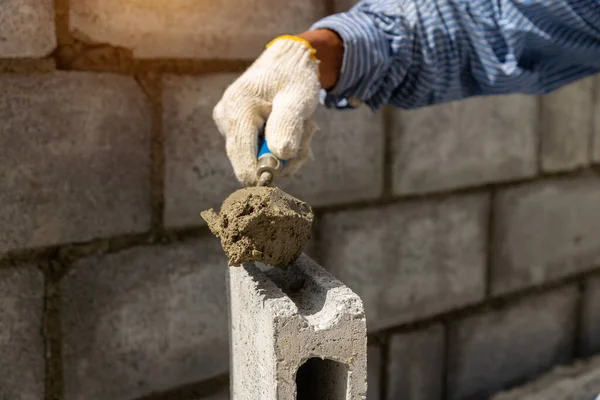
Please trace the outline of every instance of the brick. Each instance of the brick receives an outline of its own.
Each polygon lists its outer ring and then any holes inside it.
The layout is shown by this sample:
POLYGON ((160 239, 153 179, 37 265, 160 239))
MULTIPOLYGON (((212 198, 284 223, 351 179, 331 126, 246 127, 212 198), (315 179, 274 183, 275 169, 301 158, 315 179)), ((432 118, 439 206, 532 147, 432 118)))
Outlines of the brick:
POLYGON ((0 58, 28 58, 48 56, 56 46, 54 6, 54 0, 3 0, 0 4, 0 58))
POLYGON ((392 400, 400 399, 407 400, 441 400, 443 396, 443 373, 445 346, 444 327, 438 324, 423 330, 402 334, 394 335, 390 340, 390 348, 388 356, 389 363, 387 399, 392 400))
POLYGON ((44 282, 42 274, 35 266, 28 266, 14 269, 0 269, 0 355, 0 398, 14 400, 42 400, 44 396, 44 386, 45 350, 43 334, 44 282))
POLYGON ((373 331, 409 322, 479 301, 484 296, 485 243, 486 219, 488 211, 488 197, 484 195, 470 195, 462 197, 402 203, 384 207, 325 214, 321 228, 322 251, 321 258, 324 266, 342 281, 359 294, 365 305, 369 330, 373 331))
MULTIPOLYGON (((227 196, 240 187, 225 151, 225 142, 219 133, 212 118, 213 109, 227 87, 238 75, 232 74, 217 74, 203 77, 166 77, 164 84, 164 120, 166 169, 165 196, 165 225, 172 227, 203 224, 199 212, 212 207, 218 208, 227 196)), ((313 207, 339 203, 372 199, 381 195, 383 184, 383 130, 380 116, 365 109, 346 112, 320 108, 314 117, 321 130, 315 134, 312 147, 316 160, 306 164, 296 177, 281 182, 281 189, 309 203, 313 207)))
POLYGON ((587 361, 580 361, 568 366, 557 367, 551 372, 529 384, 495 396, 492 400, 569 400, 596 399, 600 392, 600 357, 595 358, 587 361))
POLYGON ((291 3, 281 8, 279 0, 252 0, 244 3, 243 8, 237 0, 222 0, 218 2, 199 2, 195 0, 184 0, 169 2, 131 2, 124 8, 121 0, 107 0, 99 2, 94 0, 71 0, 70 27, 72 31, 81 32, 92 41, 112 44, 132 49, 135 57, 144 58, 173 57, 184 58, 248 59, 257 57, 271 39, 278 35, 305 31, 313 22, 325 15, 325 3, 319 0, 304 0, 291 3))
POLYGON ((591 77, 574 83, 560 89, 548 95, 542 97, 542 167, 544 171, 554 172, 576 168, 588 164, 591 133, 594 115, 594 82, 591 77))
POLYGON ((393 177, 394 193, 400 194, 433 192, 533 176, 537 172, 536 101, 535 97, 520 95, 477 98, 411 111, 396 110, 392 123, 393 135, 393 177))
POLYGON ((600 353, 600 277, 596 277, 594 278, 590 278, 586 283, 583 304, 583 325, 581 342, 582 346, 581 353, 585 356, 600 353))
POLYGON ((450 400, 460 399, 485 398, 498 391, 523 382, 550 369, 553 365, 569 361, 572 353, 572 346, 575 327, 575 314, 577 291, 576 287, 570 286, 550 293, 527 298, 501 309, 476 315, 451 323, 449 333, 448 389, 450 400))
POLYGON ((81 242, 102 237, 146 231, 150 225, 150 141, 151 119, 149 105, 142 91, 132 78, 108 74, 60 73, 43 75, 0 75, 0 148, 4 149, 0 162, 0 225, 0 252, 13 249, 53 245, 68 242, 81 242))
POLYGON ((382 353, 383 351, 381 346, 376 344, 368 345, 367 352, 367 380, 368 384, 367 393, 367 400, 380 400, 381 396, 381 372, 382 353))
POLYGON ((211 236, 178 244, 134 248, 113 254, 95 256, 79 261, 61 283, 62 297, 63 363, 65 399, 128 400, 194 383, 226 373, 228 369, 227 307, 225 281, 227 262, 217 240, 211 236))
POLYGON ((586 270, 600 263, 600 215, 597 208, 600 203, 600 178, 586 178, 543 181, 511 188, 498 193, 495 205, 495 217, 492 276, 492 291, 496 294, 504 293, 547 282, 586 270))

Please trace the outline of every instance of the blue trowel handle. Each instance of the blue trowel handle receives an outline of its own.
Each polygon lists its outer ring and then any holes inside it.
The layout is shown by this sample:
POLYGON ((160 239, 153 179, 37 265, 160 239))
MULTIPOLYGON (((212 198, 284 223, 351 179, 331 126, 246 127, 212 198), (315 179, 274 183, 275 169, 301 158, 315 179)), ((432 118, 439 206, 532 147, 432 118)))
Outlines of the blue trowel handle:
MULTIPOLYGON (((258 159, 259 159, 264 155, 269 155, 276 158, 272 153, 269 148, 266 140, 263 135, 259 138, 259 144, 258 159)), ((287 160, 278 160, 282 163, 282 167, 286 165, 287 160)))

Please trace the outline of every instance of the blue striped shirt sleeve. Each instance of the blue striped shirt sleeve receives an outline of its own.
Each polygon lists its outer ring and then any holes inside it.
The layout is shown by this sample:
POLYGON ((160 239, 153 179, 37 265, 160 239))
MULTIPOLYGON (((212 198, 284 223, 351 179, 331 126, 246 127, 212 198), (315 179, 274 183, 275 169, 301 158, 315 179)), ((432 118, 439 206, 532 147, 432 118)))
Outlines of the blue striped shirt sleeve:
POLYGON ((315 23, 310 29, 326 28, 337 32, 344 42, 345 50, 341 74, 335 87, 323 94, 326 107, 353 108, 358 102, 366 104, 375 110, 386 104, 411 109, 477 96, 515 93, 544 94, 600 71, 600 0, 362 0, 347 12, 331 15, 315 23))

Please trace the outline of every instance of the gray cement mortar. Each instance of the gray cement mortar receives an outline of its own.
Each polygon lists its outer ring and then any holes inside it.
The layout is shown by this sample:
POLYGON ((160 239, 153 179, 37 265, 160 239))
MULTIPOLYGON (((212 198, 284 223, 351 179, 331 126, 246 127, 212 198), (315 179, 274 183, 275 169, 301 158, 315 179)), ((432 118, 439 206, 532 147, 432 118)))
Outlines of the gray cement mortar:
POLYGON ((251 187, 237 190, 223 202, 219 215, 212 209, 202 212, 202 217, 207 223, 212 233, 220 239, 223 248, 228 258, 230 266, 238 266, 244 263, 257 262, 277 267, 287 266, 298 258, 309 239, 314 216, 312 209, 308 204, 291 196, 277 188, 263 187, 251 187))

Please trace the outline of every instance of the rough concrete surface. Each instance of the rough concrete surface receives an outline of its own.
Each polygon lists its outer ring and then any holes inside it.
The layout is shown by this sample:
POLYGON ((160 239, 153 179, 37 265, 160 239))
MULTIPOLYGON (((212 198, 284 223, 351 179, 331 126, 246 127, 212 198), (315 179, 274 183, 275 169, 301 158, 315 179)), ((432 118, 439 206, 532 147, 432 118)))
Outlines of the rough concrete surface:
POLYGON ((0 399, 13 400, 44 400, 45 350, 44 338, 42 334, 43 324, 44 294, 44 281, 42 273, 34 266, 23 266, 18 268, 0 269, 0 399))
POLYGON ((56 46, 54 6, 54 0, 2 0, 0 4, 0 58, 36 58, 48 56, 56 46))
POLYGON ((292 2, 281 8, 279 0, 246 0, 241 7, 238 0, 203 1, 191 0, 156 1, 131 1, 124 8, 122 0, 70 0, 70 27, 72 31, 79 31, 95 42, 112 44, 132 49, 135 57, 142 58, 163 58, 168 57, 187 58, 254 59, 271 39, 278 35, 304 31, 314 22, 325 15, 325 3, 320 0, 307 0, 292 2))
POLYGON ((582 310, 583 325, 581 333, 582 335, 580 342, 582 347, 580 352, 585 356, 589 356, 600 353, 600 277, 596 276, 587 280, 583 300, 583 312, 582 310))
POLYGON ((413 321, 479 301, 483 298, 485 290, 486 230, 489 197, 484 195, 471 195, 437 200, 407 202, 383 207, 352 211, 345 211, 325 214, 320 225, 321 255, 322 265, 362 297, 368 317, 369 330, 374 331, 413 321))
POLYGON ((150 226, 150 146, 151 121, 150 107, 144 94, 133 78, 115 75, 74 72, 58 72, 51 74, 27 75, 0 75, 0 148, 2 152, 0 165, 0 253, 6 250, 45 246, 71 242, 83 242, 96 238, 147 231, 150 226))
POLYGON ((537 156, 538 140, 536 134, 537 99, 532 96, 513 95, 478 98, 411 111, 395 110, 392 125, 393 133, 393 177, 394 193, 399 194, 432 192, 532 176, 537 173, 537 156))
POLYGON ((252 187, 241 189, 230 195, 223 203, 219 215, 212 209, 201 213, 212 232, 221 239, 221 243, 231 266, 238 266, 243 263, 258 262, 277 267, 287 266, 299 256, 310 237, 314 215, 309 205, 289 195, 277 188, 267 187, 252 187))
MULTIPOLYGON (((168 76, 164 77, 163 111, 165 146, 165 225, 172 227, 195 226, 202 222, 200 212, 209 208, 216 208, 230 194, 241 187, 235 177, 225 150, 225 142, 219 133, 212 118, 212 112, 227 86, 239 75, 235 74, 212 74, 203 76, 168 76)), ((319 127, 312 140, 313 160, 306 163, 295 177, 275 182, 282 190, 305 201, 314 207, 374 199, 381 195, 383 187, 383 167, 384 139, 381 113, 373 113, 365 107, 357 110, 347 111, 327 110, 320 106, 315 114, 315 120, 319 127)))
POLYGON ((562 278, 600 265, 600 216, 598 212, 600 201, 600 178, 593 176, 588 178, 551 180, 533 183, 499 191, 496 197, 493 255, 492 282, 492 291, 496 294, 504 293, 562 278))
POLYGON ((256 265, 247 264, 239 268, 228 268, 231 314, 232 393, 235 400, 294 400, 298 390, 298 399, 316 400, 335 399, 357 400, 365 398, 367 390, 367 343, 365 314, 360 298, 348 288, 303 254, 298 260, 285 269, 275 268, 263 273, 256 265))
POLYGON ((548 95, 542 97, 542 167, 545 171, 554 172, 576 168, 588 164, 589 156, 590 140, 592 136, 594 113, 594 102, 595 78, 591 77, 574 83, 560 89, 548 95))
POLYGON ((569 366, 561 366, 556 368, 551 372, 529 384, 524 386, 495 396, 490 400, 591 400, 600 394, 600 357, 596 357, 585 361, 579 361, 569 366))
POLYGON ((389 363, 387 381, 387 400, 441 400, 443 396, 443 388, 445 340, 444 326, 438 324, 425 329, 408 333, 393 335, 390 340, 388 357, 389 363))
POLYGON ((78 261, 61 283, 62 296, 63 364, 65 400, 129 400, 191 384, 226 373, 228 368, 227 305, 225 279, 227 262, 217 240, 211 236, 171 245, 139 247, 108 255, 98 255, 78 261))
POLYGON ((547 371, 554 365, 570 361, 573 351, 575 328, 576 303, 578 294, 575 286, 570 286, 548 293, 526 298, 497 310, 467 317, 464 319, 451 322, 449 329, 448 371, 447 392, 448 400, 473 399, 483 399, 507 387, 524 382, 547 371))

